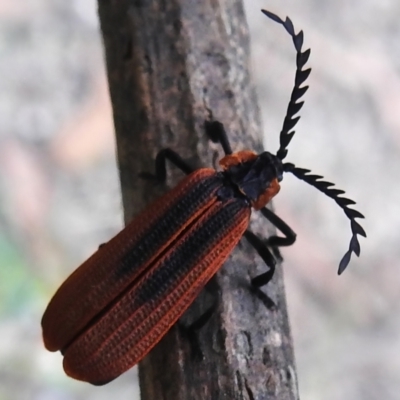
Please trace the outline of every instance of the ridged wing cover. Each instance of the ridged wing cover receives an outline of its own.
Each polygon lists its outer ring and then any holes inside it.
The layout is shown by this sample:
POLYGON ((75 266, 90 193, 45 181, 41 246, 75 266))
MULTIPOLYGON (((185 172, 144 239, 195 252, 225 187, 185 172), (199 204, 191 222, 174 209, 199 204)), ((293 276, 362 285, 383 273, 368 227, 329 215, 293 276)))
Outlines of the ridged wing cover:
POLYGON ((117 235, 95 253, 70 275, 57 291, 50 302, 42 318, 43 337, 46 348, 51 351, 56 351, 62 349, 72 341, 84 328, 144 273, 190 223, 195 220, 207 210, 217 201, 216 193, 222 183, 220 178, 213 169, 200 169, 187 176, 180 184, 153 203, 137 216, 117 235))
POLYGON ((241 238, 248 225, 250 214, 250 207, 243 200, 232 199, 223 201, 210 201, 210 206, 167 248, 165 252, 148 267, 143 275, 115 301, 111 307, 97 319, 64 350, 64 368, 66 373, 73 378, 96 384, 105 384, 127 370, 141 360, 157 343, 190 305, 210 278, 216 273, 241 238))

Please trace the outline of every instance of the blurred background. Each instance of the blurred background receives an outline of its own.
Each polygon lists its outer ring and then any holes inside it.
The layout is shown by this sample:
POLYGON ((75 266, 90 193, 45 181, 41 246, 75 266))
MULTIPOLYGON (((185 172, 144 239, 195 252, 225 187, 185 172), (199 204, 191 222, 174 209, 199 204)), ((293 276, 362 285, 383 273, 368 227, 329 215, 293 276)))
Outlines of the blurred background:
MULTIPOLYGON (((362 223, 368 234, 367 240, 361 238, 361 259, 353 258, 349 268, 340 278, 336 274, 338 262, 347 249, 351 234, 348 220, 333 202, 312 188, 288 176, 275 203, 276 212, 299 234, 297 244, 284 250, 286 288, 295 347, 301 398, 309 400, 387 400, 400 399, 400 274, 397 261, 400 250, 400 190, 397 186, 400 166, 400 3, 396 0, 360 0, 346 1, 290 0, 278 1, 244 0, 252 39, 252 67, 259 97, 267 146, 272 152, 278 148, 278 137, 292 86, 295 66, 293 45, 282 27, 266 19, 259 10, 264 7, 284 17, 289 15, 297 28, 305 31, 305 48, 311 47, 309 89, 296 135, 291 144, 288 161, 327 177, 359 204, 355 207, 368 217, 362 223)), ((138 393, 136 371, 132 370, 107 386, 95 387, 69 379, 63 373, 60 355, 47 352, 42 345, 40 321, 44 308, 57 287, 76 266, 122 227, 122 213, 114 147, 113 130, 95 0, 0 0, 0 367, 0 400, 41 399, 109 399, 111 395, 133 400, 138 393)))

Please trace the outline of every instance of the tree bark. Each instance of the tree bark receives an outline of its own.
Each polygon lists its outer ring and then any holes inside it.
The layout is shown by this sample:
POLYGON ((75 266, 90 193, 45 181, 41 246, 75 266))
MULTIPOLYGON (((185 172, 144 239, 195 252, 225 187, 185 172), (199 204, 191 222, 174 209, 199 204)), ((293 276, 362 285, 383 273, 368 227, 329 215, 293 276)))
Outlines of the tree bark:
MULTIPOLYGON (((249 40, 242 0, 98 0, 117 141, 117 149, 126 222, 152 199, 166 190, 137 177, 140 171, 154 171, 154 157, 161 148, 170 147, 197 166, 203 165, 214 166, 222 154, 219 146, 210 142, 204 132, 204 122, 208 117, 207 108, 211 109, 215 118, 224 123, 234 150, 252 149, 258 152, 262 150, 260 120, 255 91, 250 79, 249 64, 249 40)), ((188 342, 177 327, 173 328, 139 365, 141 395, 144 400, 247 399, 298 399, 294 358, 285 300, 282 270, 279 265, 273 280, 264 290, 276 305, 272 308, 250 289, 250 279, 268 268, 243 239, 216 277, 218 304, 217 310, 198 334, 203 360, 194 357, 188 342)), ((205 294, 198 299, 185 315, 184 319, 193 320, 210 302, 205 294)), ((168 185, 173 186, 181 176, 172 167, 169 173, 168 185)), ((271 234, 271 228, 263 220, 262 225, 263 237, 271 234)))

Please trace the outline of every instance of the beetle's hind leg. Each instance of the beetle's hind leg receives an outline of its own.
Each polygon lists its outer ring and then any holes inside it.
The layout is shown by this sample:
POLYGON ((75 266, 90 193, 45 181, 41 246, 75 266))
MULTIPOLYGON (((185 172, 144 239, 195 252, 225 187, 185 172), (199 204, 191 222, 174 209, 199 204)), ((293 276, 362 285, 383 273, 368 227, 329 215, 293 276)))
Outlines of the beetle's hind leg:
POLYGON ((189 174, 195 170, 195 169, 186 162, 179 154, 172 150, 168 148, 159 151, 156 157, 155 162, 155 174, 144 172, 140 173, 139 176, 145 179, 156 180, 160 182, 166 182, 166 164, 167 160, 170 162, 186 174, 189 174))
POLYGON ((203 360, 204 356, 202 351, 200 342, 199 337, 199 333, 202 329, 208 322, 211 318, 218 307, 220 292, 214 276, 205 286, 204 290, 210 294, 212 298, 211 304, 194 321, 189 324, 185 324, 181 321, 178 321, 178 326, 182 335, 184 335, 190 344, 191 348, 191 352, 192 358, 199 361, 203 360))
POLYGON ((179 321, 178 324, 180 331, 186 338, 190 344, 191 348, 191 354, 192 358, 196 360, 201 361, 204 357, 201 347, 198 335, 200 330, 205 326, 212 316, 216 310, 218 305, 217 302, 215 302, 207 309, 193 322, 187 326, 179 321))

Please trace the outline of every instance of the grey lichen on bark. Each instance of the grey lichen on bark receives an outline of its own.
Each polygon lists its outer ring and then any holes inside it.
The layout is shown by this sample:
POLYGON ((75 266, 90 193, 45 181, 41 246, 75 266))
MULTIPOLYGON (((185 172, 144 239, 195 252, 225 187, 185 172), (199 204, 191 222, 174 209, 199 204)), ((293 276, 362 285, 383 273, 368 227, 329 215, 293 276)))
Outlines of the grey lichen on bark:
MULTIPOLYGON (((98 0, 117 141, 118 158, 126 222, 166 189, 137 178, 140 171, 154 171, 154 157, 160 148, 171 147, 196 166, 216 166, 216 161, 222 156, 221 149, 206 138, 203 122, 209 117, 207 109, 212 110, 214 117, 224 123, 234 150, 249 149, 261 151, 261 125, 254 87, 251 82, 249 68, 249 39, 242 0, 98 0)), ((279 266, 272 282, 264 290, 276 305, 272 308, 250 289, 250 279, 267 268, 243 239, 216 277, 218 305, 214 314, 197 335, 202 357, 194 357, 190 344, 175 326, 139 365, 142 399, 166 399, 177 400, 200 399, 298 399, 294 358, 284 292, 282 271, 279 266)), ((183 317, 191 321, 206 308, 207 296, 201 296, 183 317)), ((168 185, 174 185, 181 176, 172 167, 169 171, 168 185)), ((263 235, 267 236, 272 232, 263 221, 263 235)))

